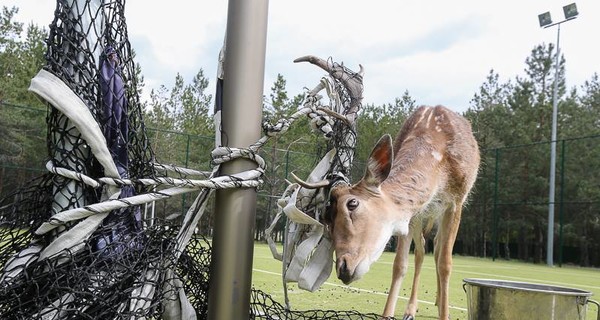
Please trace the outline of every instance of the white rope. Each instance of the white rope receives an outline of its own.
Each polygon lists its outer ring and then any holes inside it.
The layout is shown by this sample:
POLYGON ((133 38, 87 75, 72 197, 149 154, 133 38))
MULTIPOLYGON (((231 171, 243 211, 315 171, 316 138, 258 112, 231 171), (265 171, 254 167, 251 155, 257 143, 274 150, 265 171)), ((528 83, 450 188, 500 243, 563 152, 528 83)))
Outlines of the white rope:
MULTIPOLYGON (((203 180, 193 179, 185 179, 165 177, 134 179, 119 179, 106 177, 100 178, 96 180, 88 176, 75 171, 64 168, 54 166, 53 161, 48 161, 46 165, 47 170, 57 175, 74 180, 82 182, 94 188, 99 188, 104 184, 114 186, 132 185, 157 186, 183 187, 199 189, 200 188, 211 188, 215 189, 232 188, 232 185, 227 183, 233 177, 220 177, 203 180)), ((240 180, 234 180, 240 183, 241 187, 253 187, 257 184, 252 179, 250 181, 240 180)), ((256 176, 262 176, 263 168, 253 169, 261 174, 256 176)), ((119 209, 115 207, 114 209, 119 209)))
MULTIPOLYGON (((198 191, 201 187, 175 187, 159 191, 147 193, 119 199, 113 199, 81 207, 63 211, 55 214, 48 221, 44 223, 34 232, 39 235, 44 234, 55 228, 68 222, 78 220, 92 215, 143 204, 172 197, 178 195, 198 191)), ((222 176, 203 181, 205 187, 217 189, 236 188, 247 188, 258 187, 262 181, 258 179, 263 175, 264 170, 250 170, 228 176, 222 176)))
POLYGON ((180 167, 172 165, 169 165, 157 163, 152 163, 152 165, 156 170, 167 171, 175 172, 183 176, 188 176, 192 175, 199 176, 209 177, 211 173, 210 171, 200 171, 192 169, 180 167))
POLYGON ((55 166, 52 160, 51 160, 46 163, 46 169, 54 174, 62 176, 73 180, 80 181, 91 187, 96 188, 100 187, 101 185, 99 182, 88 176, 68 169, 55 166))
POLYGON ((330 88, 332 85, 329 78, 322 78, 321 82, 312 90, 307 93, 303 107, 286 119, 279 120, 275 125, 263 124, 263 128, 269 137, 280 135, 286 132, 294 121, 305 115, 309 117, 311 126, 314 131, 320 131, 326 138, 330 138, 332 133, 332 127, 334 122, 328 114, 319 109, 323 107, 320 102, 323 97, 317 93, 324 88, 330 88))

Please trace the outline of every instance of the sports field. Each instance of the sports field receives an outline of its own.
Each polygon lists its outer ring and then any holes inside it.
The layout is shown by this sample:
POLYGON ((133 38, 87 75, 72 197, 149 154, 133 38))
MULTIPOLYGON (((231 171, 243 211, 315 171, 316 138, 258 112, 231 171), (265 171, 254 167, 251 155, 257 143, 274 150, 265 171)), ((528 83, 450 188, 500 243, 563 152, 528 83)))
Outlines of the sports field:
MULTIPOLYGON (((467 319, 467 298, 462 286, 464 278, 473 278, 529 282, 574 288, 592 292, 592 299, 600 302, 600 269, 569 267, 550 267, 511 261, 455 256, 450 295, 450 310, 452 319, 467 319)), ((365 313, 381 313, 387 296, 387 290, 390 284, 391 270, 394 254, 386 251, 362 279, 347 286, 337 279, 334 272, 325 284, 317 291, 313 293, 299 289, 295 283, 289 285, 288 293, 292 310, 318 309, 325 310, 355 310, 365 313)), ((267 244, 255 244, 253 272, 253 286, 271 295, 277 301, 283 304, 284 300, 281 276, 281 262, 273 259, 267 244)), ((433 255, 427 255, 424 262, 419 293, 419 309, 417 315, 418 319, 437 319, 437 309, 434 305, 436 291, 433 255)), ((401 318, 409 295, 413 269, 413 255, 410 255, 409 276, 404 280, 395 316, 401 318)), ((595 305, 588 303, 588 312, 587 319, 596 319, 597 310, 595 305)))

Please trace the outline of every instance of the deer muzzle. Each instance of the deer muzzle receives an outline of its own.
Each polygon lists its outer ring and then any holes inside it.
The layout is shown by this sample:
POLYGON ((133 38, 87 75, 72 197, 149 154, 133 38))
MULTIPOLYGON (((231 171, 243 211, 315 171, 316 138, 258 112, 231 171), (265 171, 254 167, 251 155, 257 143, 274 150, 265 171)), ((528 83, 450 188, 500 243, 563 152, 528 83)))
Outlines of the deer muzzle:
POLYGON ((343 283, 347 285, 353 281, 353 270, 351 271, 348 267, 348 263, 346 255, 341 257, 336 260, 336 267, 338 279, 340 279, 343 283))

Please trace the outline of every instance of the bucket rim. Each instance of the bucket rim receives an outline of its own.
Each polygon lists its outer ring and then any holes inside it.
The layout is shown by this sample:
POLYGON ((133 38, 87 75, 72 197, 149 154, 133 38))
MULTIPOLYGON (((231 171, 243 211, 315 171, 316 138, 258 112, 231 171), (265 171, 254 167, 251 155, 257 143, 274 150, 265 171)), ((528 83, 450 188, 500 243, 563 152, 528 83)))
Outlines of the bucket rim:
POLYGON ((542 283, 538 283, 515 281, 496 279, 463 278, 463 282, 470 285, 505 289, 520 290, 524 291, 571 296, 582 296, 589 297, 593 295, 592 292, 576 288, 572 288, 568 287, 551 285, 542 283))

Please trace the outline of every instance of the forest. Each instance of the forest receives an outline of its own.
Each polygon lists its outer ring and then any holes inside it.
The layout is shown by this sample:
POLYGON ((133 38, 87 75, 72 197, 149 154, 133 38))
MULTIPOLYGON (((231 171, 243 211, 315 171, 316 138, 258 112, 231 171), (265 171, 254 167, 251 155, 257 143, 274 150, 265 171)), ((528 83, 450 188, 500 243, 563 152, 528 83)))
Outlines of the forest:
MULTIPOLYGON (((529 56, 524 57, 524 75, 502 82, 499 74, 492 67, 476 91, 463 115, 470 121, 481 151, 482 163, 478 179, 465 209, 455 249, 456 254, 528 261, 542 264, 546 256, 552 103, 556 51, 554 45, 542 43, 533 46, 529 56)), ((598 73, 591 71, 588 81, 571 87, 566 87, 565 70, 567 62, 562 55, 558 67, 557 169, 555 209, 555 261, 560 263, 600 267, 600 134, 600 79, 598 73)), ((0 13, 0 199, 45 172, 44 163, 48 159, 46 125, 47 105, 27 90, 31 79, 45 64, 47 29, 36 25, 25 25, 18 21, 18 8, 3 7, 0 13)), ((214 146, 214 127, 213 123, 214 93, 208 91, 209 79, 201 68, 191 80, 176 73, 174 85, 150 89, 150 99, 142 102, 145 109, 145 125, 157 162, 205 170, 210 168, 210 152, 214 146)), ((310 133, 308 121, 304 119, 295 123, 285 135, 272 139, 261 152, 268 164, 263 184, 259 189, 255 237, 258 242, 264 240, 264 231, 276 213, 276 200, 286 187, 290 171, 302 176, 308 174, 327 149, 327 143, 322 137, 310 133)), ((362 175, 364 163, 374 143, 385 133, 396 134, 404 120, 420 103, 410 95, 409 88, 399 88, 400 97, 383 105, 368 103, 368 91, 357 121, 358 142, 353 171, 354 182, 362 175)), ((271 123, 290 115, 302 104, 304 92, 287 93, 285 75, 279 74, 264 98, 263 119, 271 123)), ((189 196, 160 202, 155 211, 165 216, 184 211, 193 201, 189 196)), ((143 71, 138 64, 136 71, 138 94, 145 90, 143 71)), ((198 228, 210 236, 212 217, 209 212, 198 228)))

